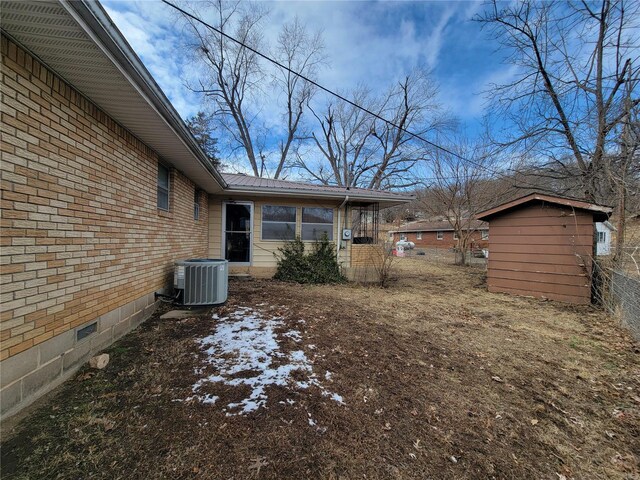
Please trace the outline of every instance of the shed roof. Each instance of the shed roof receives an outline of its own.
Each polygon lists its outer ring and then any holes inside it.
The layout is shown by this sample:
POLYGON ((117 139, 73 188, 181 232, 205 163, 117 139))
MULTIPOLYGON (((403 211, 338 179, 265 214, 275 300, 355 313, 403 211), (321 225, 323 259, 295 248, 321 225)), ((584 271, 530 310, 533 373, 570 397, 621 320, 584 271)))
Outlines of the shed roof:
POLYGON ((595 220, 600 221, 607 220, 613 209, 607 206, 599 205, 572 198, 544 194, 535 192, 497 206, 480 213, 475 217, 479 220, 489 221, 492 217, 506 213, 514 209, 521 208, 533 203, 543 202, 592 212, 595 220))
MULTIPOLYGON (((401 226, 401 227, 392 231, 400 233, 407 232, 418 232, 441 231, 452 231, 454 230, 449 221, 443 220, 445 221, 425 221, 415 222, 401 226)), ((487 230, 488 226, 485 222, 478 220, 472 219, 469 223, 470 228, 474 230, 487 230)), ((466 220, 464 220, 465 224, 466 220)))
POLYGON ((224 193, 253 194, 267 194, 271 196, 277 196, 325 198, 343 200, 348 196, 351 202, 378 203, 382 206, 389 206, 408 202, 415 198, 411 195, 403 194, 386 191, 349 187, 329 186, 286 180, 263 178, 240 174, 223 173, 222 175, 227 185, 224 193))
POLYGON ((84 95, 161 156, 163 160, 181 171, 201 188, 211 193, 222 191, 225 185, 224 181, 201 149, 176 111, 121 33, 98 2, 87 0, 68 1, 60 0, 36 1, 32 0, 16 1, 2 1, 2 30, 36 56, 52 70, 84 95))

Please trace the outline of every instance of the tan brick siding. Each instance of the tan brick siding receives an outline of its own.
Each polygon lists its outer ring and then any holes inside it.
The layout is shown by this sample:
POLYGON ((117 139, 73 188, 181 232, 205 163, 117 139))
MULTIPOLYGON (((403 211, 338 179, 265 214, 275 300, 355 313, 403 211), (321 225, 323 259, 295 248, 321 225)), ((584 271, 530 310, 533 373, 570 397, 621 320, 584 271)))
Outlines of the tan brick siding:
POLYGON ((1 226, 2 230, 0 286, 1 296, 1 360, 14 355, 166 285, 174 259, 206 256, 208 203, 205 194, 200 195, 200 219, 196 222, 193 217, 194 184, 174 169, 171 176, 170 212, 157 211, 156 203, 157 155, 106 114, 3 35, 1 48, 2 58, 1 226))

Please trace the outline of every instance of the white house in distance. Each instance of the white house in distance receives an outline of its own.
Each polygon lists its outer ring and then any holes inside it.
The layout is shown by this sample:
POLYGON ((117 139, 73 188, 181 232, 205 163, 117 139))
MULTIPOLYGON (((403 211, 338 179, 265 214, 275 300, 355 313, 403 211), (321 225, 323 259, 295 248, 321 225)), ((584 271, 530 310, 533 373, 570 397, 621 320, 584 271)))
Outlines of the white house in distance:
POLYGON ((616 228, 608 221, 603 222, 595 222, 596 232, 596 255, 601 256, 611 255, 611 235, 613 231, 616 231, 616 228))

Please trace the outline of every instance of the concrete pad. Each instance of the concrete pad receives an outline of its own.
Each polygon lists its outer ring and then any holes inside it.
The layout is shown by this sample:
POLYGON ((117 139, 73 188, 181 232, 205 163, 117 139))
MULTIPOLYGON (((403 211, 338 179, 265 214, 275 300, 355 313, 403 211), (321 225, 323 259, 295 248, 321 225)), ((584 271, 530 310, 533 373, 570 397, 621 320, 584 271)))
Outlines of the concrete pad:
POLYGON ((204 315, 208 313, 211 308, 202 308, 190 310, 173 310, 166 313, 161 316, 160 315, 160 319, 180 319, 198 316, 204 315))

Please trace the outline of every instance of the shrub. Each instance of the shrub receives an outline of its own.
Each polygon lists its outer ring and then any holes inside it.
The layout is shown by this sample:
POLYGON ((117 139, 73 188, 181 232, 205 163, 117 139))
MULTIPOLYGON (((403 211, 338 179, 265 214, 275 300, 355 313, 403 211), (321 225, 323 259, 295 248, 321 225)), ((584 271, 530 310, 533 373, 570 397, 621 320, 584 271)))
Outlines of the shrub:
POLYGON ((278 280, 300 283, 322 284, 331 283, 341 283, 347 280, 340 271, 340 267, 337 261, 335 247, 328 239, 325 234, 321 240, 314 242, 313 249, 309 254, 305 254, 305 246, 299 237, 287 242, 283 247, 278 249, 279 254, 275 254, 277 259, 277 270, 274 278, 278 280))

